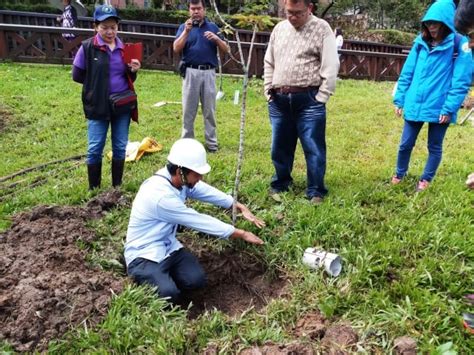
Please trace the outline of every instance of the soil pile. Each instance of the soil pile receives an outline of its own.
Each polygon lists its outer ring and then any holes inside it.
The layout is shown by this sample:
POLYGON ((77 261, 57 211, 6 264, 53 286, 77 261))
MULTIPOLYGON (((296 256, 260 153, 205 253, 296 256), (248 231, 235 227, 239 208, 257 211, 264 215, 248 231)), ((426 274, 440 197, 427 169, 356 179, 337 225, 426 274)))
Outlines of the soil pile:
POLYGON ((313 350, 312 346, 309 344, 298 343, 297 342, 284 345, 267 344, 261 347, 256 347, 245 349, 238 354, 240 355, 312 355, 316 354, 313 350))
POLYGON ((2 133, 6 128, 9 123, 10 123, 12 114, 11 113, 4 105, 0 104, 0 133, 2 133))
MULTIPOLYGON (((249 355, 292 355, 296 354, 307 355, 320 354, 320 353, 337 355, 350 354, 356 352, 356 345, 359 339, 352 327, 346 324, 332 324, 317 311, 312 313, 308 313, 299 319, 296 325, 291 332, 297 340, 287 344, 280 344, 268 343, 259 347, 256 346, 244 349, 240 354, 249 355)), ((211 355, 214 349, 210 346, 204 350, 204 354, 211 355)))
POLYGON ((408 336, 404 336, 402 337, 396 338, 394 341, 394 354, 399 355, 415 355, 418 353, 417 350, 417 341, 414 339, 408 336))
POLYGON ((346 324, 332 324, 326 331, 324 337, 321 342, 322 346, 326 349, 329 354, 340 355, 354 353, 356 350, 355 346, 358 341, 358 336, 352 328, 352 327, 346 324))
POLYGON ((327 328, 327 320, 319 313, 309 313, 299 319, 293 331, 294 335, 299 338, 304 337, 308 338, 312 340, 319 340, 323 338, 326 332, 327 328))
POLYGON ((84 207, 39 206, 30 212, 22 213, 14 217, 13 224, 8 231, 0 235, 0 338, 13 345, 16 351, 44 350, 51 339, 58 338, 72 327, 86 321, 88 326, 98 323, 106 313, 112 293, 120 293, 124 280, 106 272, 89 267, 85 261, 86 252, 78 247, 78 241, 86 244, 91 242, 96 238, 94 232, 86 227, 87 220, 101 217, 105 211, 125 203, 120 191, 109 191, 92 200, 84 207))

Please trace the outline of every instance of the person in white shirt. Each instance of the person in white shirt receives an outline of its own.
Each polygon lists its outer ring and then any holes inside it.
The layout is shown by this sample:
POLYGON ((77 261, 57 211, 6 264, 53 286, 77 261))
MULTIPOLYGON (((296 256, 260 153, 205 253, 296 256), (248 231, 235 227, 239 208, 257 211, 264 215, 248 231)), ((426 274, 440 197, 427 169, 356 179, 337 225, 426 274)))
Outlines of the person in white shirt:
MULTIPOLYGON (((183 226, 224 239, 240 239, 253 244, 263 244, 264 242, 251 232, 236 228, 213 217, 196 211, 185 204, 187 198, 203 201, 224 208, 232 208, 235 199, 202 181, 202 176, 211 170, 206 159, 205 147, 195 139, 183 138, 174 143, 168 156, 168 164, 142 183, 133 203, 128 228, 124 254, 127 266, 127 273, 139 284, 146 284, 156 287, 158 296, 166 298, 172 303, 177 304, 183 291, 204 287, 206 282, 206 276, 196 257, 186 250, 176 237, 178 226, 183 226)), ((260 228, 265 226, 265 222, 254 216, 245 205, 235 201, 236 207, 241 213, 243 217, 260 228)))
MULTIPOLYGON (((344 41, 343 38, 343 34, 342 29, 338 28, 336 28, 335 31, 336 40, 336 44, 338 52, 339 52, 340 49, 342 49, 344 41)), ((339 57, 340 59, 340 55, 339 53, 339 57)))
MULTIPOLYGON (((63 0, 64 10, 61 16, 57 16, 56 21, 60 23, 62 27, 69 28, 75 28, 78 21, 77 12, 75 8, 71 4, 71 0, 63 0)), ((71 33, 63 33, 62 35, 66 40, 70 41, 74 40, 76 36, 71 33)))

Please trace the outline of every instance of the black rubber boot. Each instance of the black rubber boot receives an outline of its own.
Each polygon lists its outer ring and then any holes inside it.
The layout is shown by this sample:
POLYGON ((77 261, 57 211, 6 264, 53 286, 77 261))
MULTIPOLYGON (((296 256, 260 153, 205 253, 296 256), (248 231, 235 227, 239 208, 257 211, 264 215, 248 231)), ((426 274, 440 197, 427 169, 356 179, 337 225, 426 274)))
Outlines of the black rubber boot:
POLYGON ((124 168, 124 166, 125 160, 112 160, 112 183, 113 187, 117 187, 121 185, 124 168))
POLYGON ((101 180, 101 170, 102 164, 100 163, 96 163, 98 164, 89 164, 87 165, 88 173, 89 186, 89 190, 92 190, 96 188, 100 188, 101 180))

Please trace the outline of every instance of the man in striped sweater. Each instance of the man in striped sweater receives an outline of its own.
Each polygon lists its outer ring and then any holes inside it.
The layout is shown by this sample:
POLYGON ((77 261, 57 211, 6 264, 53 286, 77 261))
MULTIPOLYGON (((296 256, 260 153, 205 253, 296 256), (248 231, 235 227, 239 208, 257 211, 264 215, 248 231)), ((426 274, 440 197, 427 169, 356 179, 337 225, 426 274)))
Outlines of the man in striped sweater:
POLYGON ((328 191, 325 186, 324 181, 326 166, 326 147, 325 138, 326 116, 326 103, 335 90, 336 79, 339 68, 339 61, 334 33, 327 22, 312 15, 313 6, 309 0, 286 0, 285 7, 287 19, 276 25, 271 35, 264 62, 264 85, 272 128, 272 140, 271 155, 275 170, 271 183, 271 193, 278 193, 288 190, 292 182, 291 176, 297 139, 301 142, 305 155, 307 167, 307 198, 314 204, 320 204, 328 191))

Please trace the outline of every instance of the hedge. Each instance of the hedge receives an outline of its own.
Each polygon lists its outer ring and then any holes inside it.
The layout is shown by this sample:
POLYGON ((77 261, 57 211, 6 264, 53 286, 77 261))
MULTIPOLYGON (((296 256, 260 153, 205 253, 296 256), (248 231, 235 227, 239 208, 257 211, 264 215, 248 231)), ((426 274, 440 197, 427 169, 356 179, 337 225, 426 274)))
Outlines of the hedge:
POLYGON ((47 4, 20 4, 4 3, 0 3, 1 8, 4 10, 18 11, 31 12, 45 13, 54 14, 61 14, 62 12, 61 10, 55 7, 53 7, 47 4))

